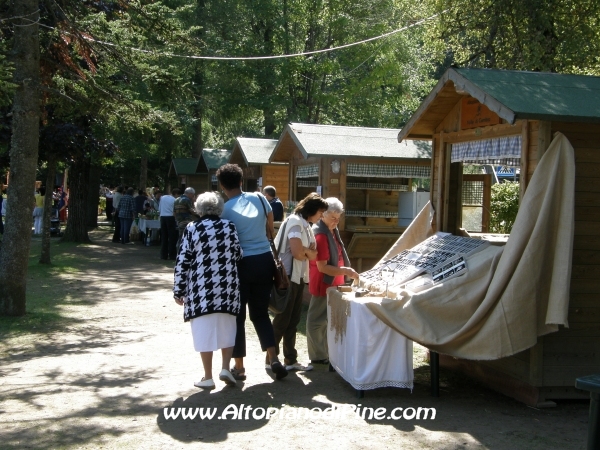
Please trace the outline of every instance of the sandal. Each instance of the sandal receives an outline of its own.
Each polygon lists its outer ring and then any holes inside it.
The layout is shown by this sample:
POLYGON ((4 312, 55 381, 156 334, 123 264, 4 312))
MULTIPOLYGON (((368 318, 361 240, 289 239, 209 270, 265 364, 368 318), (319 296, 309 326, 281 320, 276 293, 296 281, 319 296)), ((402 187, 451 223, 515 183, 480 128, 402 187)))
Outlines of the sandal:
POLYGON ((230 370, 231 375, 237 380, 246 380, 245 369, 245 368, 238 369, 234 367, 230 370))
POLYGON ((288 372, 284 366, 279 361, 275 361, 271 363, 271 369, 276 375, 276 379, 279 380, 286 377, 288 374, 288 372))

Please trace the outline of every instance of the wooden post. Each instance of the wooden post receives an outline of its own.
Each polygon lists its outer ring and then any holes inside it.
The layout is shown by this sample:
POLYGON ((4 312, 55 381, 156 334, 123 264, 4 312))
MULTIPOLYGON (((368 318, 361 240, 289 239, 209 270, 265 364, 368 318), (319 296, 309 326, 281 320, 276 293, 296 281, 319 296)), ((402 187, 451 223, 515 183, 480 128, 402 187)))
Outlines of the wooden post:
MULTIPOLYGON (((345 157, 340 160, 341 164, 339 176, 339 184, 340 194, 339 198, 345 208, 346 206, 347 196, 346 192, 347 192, 346 184, 347 180, 347 161, 345 157)), ((341 231, 345 230, 345 217, 344 213, 341 217, 338 227, 341 231)))
POLYGON ((450 188, 450 171, 451 167, 450 160, 451 144, 442 143, 442 154, 443 158, 440 162, 441 168, 441 178, 443 193, 443 210, 442 231, 448 231, 449 227, 449 210, 450 202, 449 204, 450 188))
POLYGON ((437 191, 436 214, 436 231, 442 231, 444 227, 443 217, 444 205, 443 207, 444 197, 444 186, 443 182, 444 176, 444 137, 444 133, 440 131, 440 136, 438 144, 438 148, 439 156, 437 167, 435 171, 437 178, 437 191))
POLYGON ((482 233, 489 233, 490 217, 491 195, 491 183, 492 175, 487 173, 484 177, 484 183, 482 213, 482 233))
POLYGON ((522 125, 522 144, 521 148, 520 169, 521 172, 520 177, 520 202, 525 194, 528 182, 528 170, 529 148, 529 120, 523 120, 522 125))
POLYGON ((552 138, 551 131, 551 122, 547 121, 539 121, 538 137, 537 148, 537 161, 539 161, 549 146, 551 142, 552 138))

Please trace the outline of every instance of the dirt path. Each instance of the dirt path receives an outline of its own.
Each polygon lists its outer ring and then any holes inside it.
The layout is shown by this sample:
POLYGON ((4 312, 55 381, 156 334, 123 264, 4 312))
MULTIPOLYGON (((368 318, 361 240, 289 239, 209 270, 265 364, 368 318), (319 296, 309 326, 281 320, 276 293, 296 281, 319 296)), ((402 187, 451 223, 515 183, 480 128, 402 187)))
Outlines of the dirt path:
MULTIPOLYGON (((171 300, 172 265, 158 258, 158 247, 124 246, 110 243, 105 230, 92 233, 95 245, 67 247, 61 259, 73 264, 50 277, 51 272, 31 270, 29 297, 40 297, 40 310, 0 331, 0 449, 47 448, 203 448, 208 444, 237 449, 282 448, 288 449, 333 446, 338 448, 453 449, 461 448, 585 449, 588 407, 587 402, 560 402, 556 408, 544 410, 531 409, 452 373, 442 372, 442 396, 436 399, 429 396, 429 376, 422 349, 415 348, 416 385, 412 393, 405 389, 381 389, 367 392, 365 398, 357 400, 350 386, 324 366, 303 374, 292 374, 278 383, 263 368, 263 358, 253 328, 248 325, 247 381, 231 389, 218 382, 214 392, 199 391, 192 384, 201 377, 200 357, 193 352, 189 326, 183 323, 181 309, 171 300), (353 404, 371 408, 423 407, 436 408, 435 420, 380 420, 348 416, 344 418, 305 415, 308 408, 348 407, 353 404), (269 420, 263 419, 234 419, 164 419, 163 407, 217 408, 218 414, 243 407, 251 406, 259 418, 262 408, 277 407, 280 413, 269 420)), ((300 353, 306 359, 305 336, 299 335, 300 353)), ((215 355, 215 367, 220 366, 220 357, 215 355)))

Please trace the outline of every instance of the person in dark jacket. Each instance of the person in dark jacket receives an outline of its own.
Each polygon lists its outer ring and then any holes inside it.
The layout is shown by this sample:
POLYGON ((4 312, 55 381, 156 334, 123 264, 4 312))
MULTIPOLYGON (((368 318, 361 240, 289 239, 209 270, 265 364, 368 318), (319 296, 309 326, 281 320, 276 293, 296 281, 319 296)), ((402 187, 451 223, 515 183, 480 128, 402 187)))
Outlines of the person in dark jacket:
POLYGON ((120 199, 119 206, 120 232, 120 240, 121 244, 128 244, 133 245, 134 243, 130 241, 130 231, 136 215, 135 211, 134 190, 133 188, 128 188, 125 195, 120 199))
POLYGON ((276 190, 274 186, 266 186, 263 190, 263 194, 268 200, 273 212, 273 221, 283 221, 284 215, 284 208, 282 203, 276 195, 276 190))
POLYGON ((134 198, 135 202, 135 208, 136 214, 145 214, 145 210, 146 206, 148 200, 146 192, 142 190, 138 190, 138 194, 139 195, 134 198))
POLYGON ((196 201, 196 209, 201 216, 199 220, 189 223, 183 233, 181 245, 176 261, 174 281, 174 298, 177 304, 184 306, 184 321, 190 321, 195 351, 199 351, 204 368, 204 377, 193 385, 203 389, 213 389, 215 385, 212 374, 212 357, 215 350, 221 349, 222 357, 222 369, 218 377, 229 385, 236 385, 236 380, 229 369, 237 332, 236 317, 240 310, 240 296, 237 264, 242 258, 242 251, 235 225, 231 221, 219 218, 223 211, 224 202, 221 196, 213 192, 207 192, 200 195, 196 201))

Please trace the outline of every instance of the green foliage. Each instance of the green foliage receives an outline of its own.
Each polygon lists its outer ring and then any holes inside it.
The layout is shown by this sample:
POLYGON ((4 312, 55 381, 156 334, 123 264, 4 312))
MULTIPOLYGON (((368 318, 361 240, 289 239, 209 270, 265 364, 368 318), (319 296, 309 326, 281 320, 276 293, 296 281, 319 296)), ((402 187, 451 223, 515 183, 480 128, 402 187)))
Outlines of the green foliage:
MULTIPOLYGON (((526 70, 547 70, 600 75, 600 2, 593 0, 532 0, 528 2, 509 0, 427 0, 419 3, 406 0, 278 0, 227 0, 152 0, 85 2, 78 0, 57 0, 42 3, 40 28, 45 109, 44 124, 68 123, 87 116, 96 137, 116 142, 119 151, 103 161, 107 168, 102 179, 136 183, 141 157, 148 160, 149 182, 165 182, 171 158, 197 155, 202 147, 230 148, 236 136, 277 138, 287 122, 301 122, 376 127, 400 127, 409 119, 445 68, 454 62, 460 65, 526 70), (326 49, 384 34, 439 12, 439 18, 377 41, 329 52, 284 59, 241 61, 214 61, 180 58, 172 55, 237 56, 279 55, 326 49)), ((6 45, 0 49, 0 105, 9 101, 11 67, 2 56, 7 54, 6 45)), ((7 21, 0 26, 8 38, 11 34, 7 21)))
POLYGON ((590 0, 433 0, 441 15, 436 27, 431 29, 430 43, 438 49, 448 51, 459 66, 464 66, 556 72, 563 73, 600 74, 600 1, 590 0))
POLYGON ((491 188, 490 223, 490 232, 495 233, 510 234, 516 218, 519 207, 520 183, 507 181, 506 182, 494 184, 491 188))

